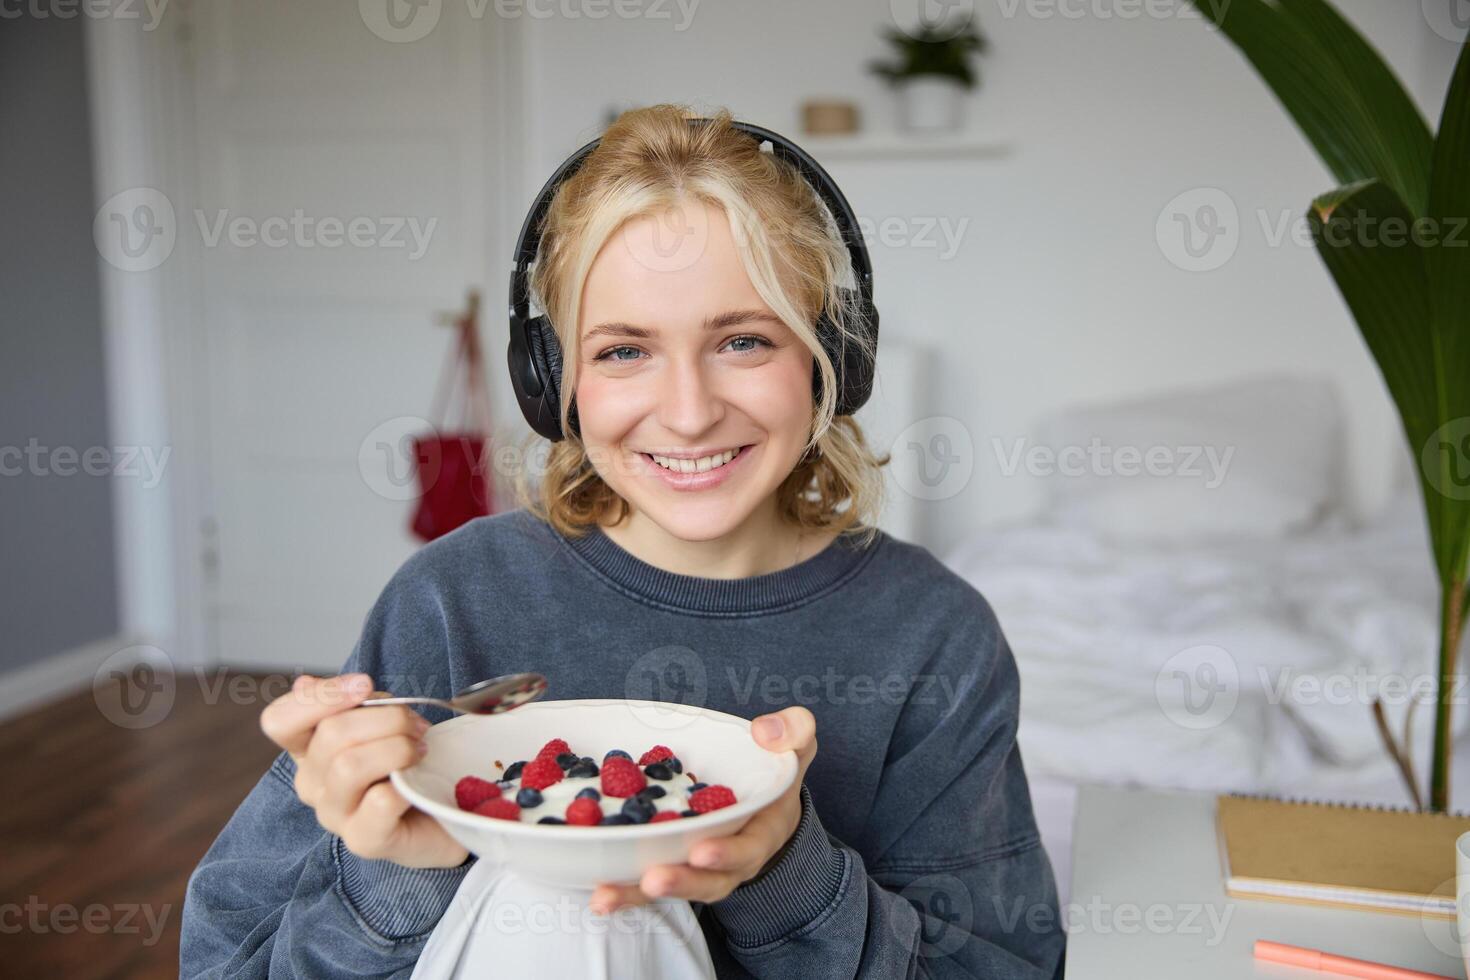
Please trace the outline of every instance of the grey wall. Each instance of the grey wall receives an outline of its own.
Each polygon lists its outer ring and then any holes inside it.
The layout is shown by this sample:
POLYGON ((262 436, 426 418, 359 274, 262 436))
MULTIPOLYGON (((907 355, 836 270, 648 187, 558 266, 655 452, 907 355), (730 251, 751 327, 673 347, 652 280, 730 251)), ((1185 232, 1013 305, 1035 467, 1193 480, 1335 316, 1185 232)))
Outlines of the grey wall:
POLYGON ((118 616, 109 476, 84 474, 79 458, 91 447, 109 447, 96 249, 92 243, 93 193, 82 18, 28 17, 6 20, 0 32, 0 673, 117 632, 118 616))

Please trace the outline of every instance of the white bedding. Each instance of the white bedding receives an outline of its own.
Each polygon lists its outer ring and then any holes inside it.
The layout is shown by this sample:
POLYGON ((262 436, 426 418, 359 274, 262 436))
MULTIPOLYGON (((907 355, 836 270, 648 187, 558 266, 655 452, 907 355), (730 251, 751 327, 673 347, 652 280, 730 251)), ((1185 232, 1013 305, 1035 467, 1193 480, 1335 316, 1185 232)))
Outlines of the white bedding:
MULTIPOLYGON (((1418 515, 1410 508, 1356 534, 1328 527, 1283 540, 1162 546, 1110 542, 1085 529, 1030 525, 987 532, 969 539, 947 556, 947 563, 985 595, 996 610, 1019 665, 1023 684, 1020 738, 1029 773, 1049 778, 1216 790, 1294 791, 1306 780, 1380 785, 1388 768, 1363 691, 1391 676, 1422 685, 1433 676, 1437 642, 1435 583, 1418 515), (1206 685, 1226 688, 1208 710, 1206 685)), ((1426 704, 1415 712, 1412 745, 1425 773, 1432 709, 1426 704)), ((1400 731, 1410 697, 1401 692, 1386 706, 1396 731, 1400 731)))
MULTIPOLYGON (((1020 739, 1039 827, 1055 870, 1063 903, 1070 898, 1072 822, 1078 784, 1094 782, 1218 791, 1236 790, 1403 806, 1408 796, 1379 742, 1367 703, 1349 686, 1344 697, 1279 698, 1274 692, 1283 675, 1322 679, 1377 675, 1433 676, 1437 654, 1436 587, 1420 517, 1411 498, 1403 497, 1384 521, 1356 534, 1326 527, 1292 539, 1167 547, 1112 543, 1085 530, 1033 525, 990 531, 966 540, 946 561, 992 602, 1023 676, 1020 739), (1235 665, 1238 697, 1228 715, 1220 706, 1193 716, 1183 707, 1184 687, 1159 674, 1171 657, 1200 646, 1226 650, 1199 659, 1235 665)), ((1470 709, 1461 708, 1455 719, 1457 805, 1470 793, 1470 709)), ((1427 781, 1432 705, 1421 705, 1415 712, 1412 745, 1421 781, 1427 781)), ((1407 697, 1387 709, 1396 732, 1401 732, 1407 697)))

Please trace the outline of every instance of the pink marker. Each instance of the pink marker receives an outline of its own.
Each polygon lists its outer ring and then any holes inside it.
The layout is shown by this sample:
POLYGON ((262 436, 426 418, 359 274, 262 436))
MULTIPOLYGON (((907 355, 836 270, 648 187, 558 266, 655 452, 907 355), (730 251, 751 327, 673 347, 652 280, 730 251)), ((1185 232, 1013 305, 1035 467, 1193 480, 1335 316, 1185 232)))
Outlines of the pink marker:
POLYGON ((1314 970, 1332 972, 1340 975, 1368 980, 1455 980, 1440 974, 1434 974, 1325 953, 1317 950, 1262 940, 1256 940, 1253 954, 1258 959, 1314 970))

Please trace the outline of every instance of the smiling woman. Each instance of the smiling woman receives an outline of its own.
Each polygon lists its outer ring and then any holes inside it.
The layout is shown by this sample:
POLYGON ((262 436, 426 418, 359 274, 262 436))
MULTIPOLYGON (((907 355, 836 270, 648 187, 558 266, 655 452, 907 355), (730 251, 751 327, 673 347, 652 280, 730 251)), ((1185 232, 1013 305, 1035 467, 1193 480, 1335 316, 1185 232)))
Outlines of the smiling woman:
POLYGON ((722 111, 701 127, 681 107, 661 105, 622 114, 550 201, 530 286, 552 325, 562 351, 559 416, 570 420, 566 439, 554 443, 539 487, 519 481, 521 503, 571 537, 597 526, 630 551, 675 569, 728 578, 774 570, 817 552, 843 531, 871 540, 882 501, 881 465, 851 415, 837 415, 838 370, 818 334, 821 313, 843 341, 872 359, 871 340, 855 328, 851 291, 841 288, 852 264, 833 217, 797 167, 763 150, 722 111))
MULTIPOLYGON (((722 114, 704 120, 675 105, 632 110, 560 167, 537 198, 516 247, 509 353, 511 379, 528 424, 553 445, 540 488, 520 484, 529 507, 470 521, 415 552, 384 589, 339 677, 305 678, 262 712, 261 726, 283 751, 191 877, 181 948, 182 975, 471 977, 492 973, 678 980, 715 977, 814 980, 916 976, 1057 980, 1065 949, 1054 878, 1037 832, 1016 736, 1020 675, 992 610, 980 594, 926 551, 877 528, 881 469, 852 416, 870 393, 877 326, 869 261, 850 206, 816 162, 780 136, 722 114), (538 915, 552 898, 410 805, 387 777, 430 760, 428 721, 401 705, 355 711, 371 690, 411 683, 438 697, 486 676, 524 671, 543 673, 556 700, 602 699, 633 713, 672 701, 736 716, 745 747, 795 756, 795 779, 733 832, 690 842, 683 863, 636 854, 637 880, 608 880, 571 898, 578 913, 634 912, 630 928, 500 929, 501 916, 538 915), (801 681, 816 676, 851 679, 822 694, 801 681), (545 313, 529 315, 533 287, 545 313)), ((518 793, 491 816, 528 823, 521 835, 566 833, 572 808, 518 793)), ((648 798, 602 817, 609 829, 653 819, 648 798)), ((586 761, 562 751, 540 760, 537 782, 586 761)), ((637 779, 660 779, 654 756, 637 779)))

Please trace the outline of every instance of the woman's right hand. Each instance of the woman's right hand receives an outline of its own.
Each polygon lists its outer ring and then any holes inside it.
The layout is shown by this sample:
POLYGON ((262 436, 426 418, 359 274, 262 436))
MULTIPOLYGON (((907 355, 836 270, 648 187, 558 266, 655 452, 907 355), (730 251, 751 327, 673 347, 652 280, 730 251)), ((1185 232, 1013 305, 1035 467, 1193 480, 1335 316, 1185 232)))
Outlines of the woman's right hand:
POLYGON ((327 678, 298 676, 291 691, 269 704, 261 714, 263 732, 292 757, 296 765, 295 788, 299 799, 313 809, 320 825, 340 837, 350 852, 369 859, 385 859, 411 868, 458 867, 469 855, 432 817, 411 807, 386 778, 391 772, 417 762, 423 755, 428 721, 404 705, 356 709, 373 690, 371 679, 363 673, 327 678))

